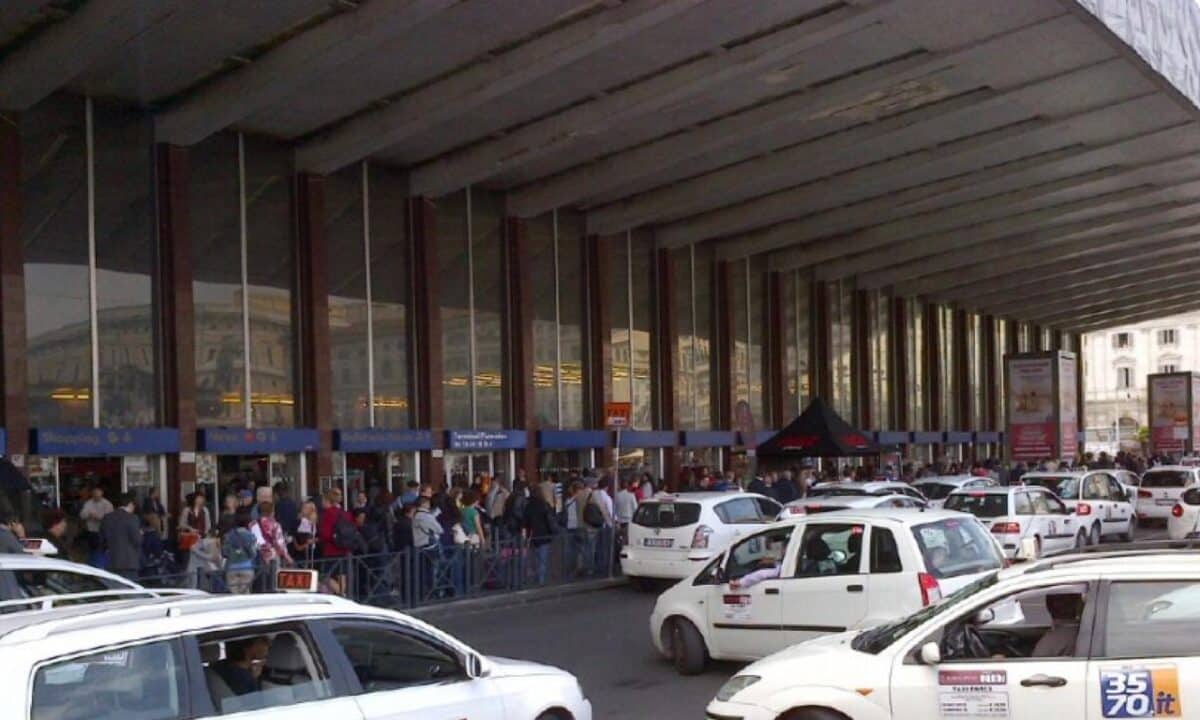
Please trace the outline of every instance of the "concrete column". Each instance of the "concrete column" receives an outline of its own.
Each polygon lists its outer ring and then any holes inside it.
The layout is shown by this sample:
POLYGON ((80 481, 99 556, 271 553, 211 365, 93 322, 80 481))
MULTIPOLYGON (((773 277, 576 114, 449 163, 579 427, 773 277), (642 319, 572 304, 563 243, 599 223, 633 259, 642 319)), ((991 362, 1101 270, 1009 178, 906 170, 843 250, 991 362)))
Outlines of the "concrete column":
POLYGON ((6 455, 28 454, 29 423, 26 356, 27 347, 24 266, 24 250, 21 235, 21 157, 19 115, 0 114, 0 364, 0 380, 3 384, 0 409, 7 432, 6 455))
POLYGON ((997 420, 998 396, 1001 389, 1000 375, 1002 368, 998 367, 997 358, 997 348, 1000 340, 997 336, 998 323, 993 315, 983 315, 981 321, 981 331, 983 335, 982 349, 983 387, 983 414, 986 426, 976 429, 986 431, 997 431, 1000 427, 1001 422, 997 420))
POLYGON ((958 430, 968 430, 973 429, 974 404, 970 373, 970 349, 968 345, 968 326, 969 318, 966 310, 957 309, 953 311, 954 352, 952 359, 955 368, 954 375, 958 380, 952 389, 952 396, 948 401, 957 403, 958 427, 947 429, 958 430))
POLYGON ((506 276, 507 302, 505 306, 505 338, 508 372, 508 393, 511 427, 526 430, 526 449, 517 453, 517 466, 524 469, 528 478, 535 478, 538 468, 538 438, 535 407, 535 394, 533 382, 534 356, 533 309, 531 266, 528 260, 528 235, 526 221, 509 216, 504 223, 504 245, 502 257, 507 269, 506 276))
POLYGON ((911 429, 908 420, 909 409, 908 404, 908 356, 906 351, 908 324, 905 299, 901 298, 888 299, 892 307, 889 338, 893 372, 888 390, 891 394, 891 402, 893 421, 893 429, 902 431, 911 429))
POLYGON ((871 413, 872 393, 871 378, 874 360, 870 351, 870 303, 869 290, 855 290, 852 299, 851 333, 853 348, 851 359, 851 391, 852 405, 856 410, 856 418, 847 418, 850 423, 862 429, 873 429, 877 424, 871 413))
MULTIPOLYGON (((414 417, 417 427, 432 430, 435 449, 443 446, 444 405, 443 388, 442 335, 440 299, 441 281, 438 264, 436 224, 436 208, 429 198, 414 197, 408 200, 412 233, 411 296, 409 305, 412 313, 413 361, 410 365, 410 385, 416 405, 414 417)), ((439 452, 422 452, 421 463, 424 479, 439 487, 444 481, 444 463, 439 452)))
MULTIPOLYGON (((181 453, 195 453, 197 418, 196 412, 195 321, 193 290, 193 259, 189 225, 190 154, 187 148, 163 144, 155 146, 157 227, 158 233, 158 267, 154 290, 159 309, 158 317, 163 377, 163 419, 165 426, 179 428, 181 453)), ((171 520, 182 505, 182 485, 195 483, 195 463, 180 463, 180 454, 167 456, 167 496, 164 500, 171 520)))
MULTIPOLYGON (((658 249, 655 253, 655 261, 651 286, 655 310, 655 340, 652 344, 652 362, 657 389, 655 395, 658 405, 659 428, 677 430, 677 423, 675 398, 676 386, 678 334, 672 306, 675 289, 672 252, 667 249, 658 249)), ((675 446, 665 449, 664 477, 672 483, 678 478, 681 459, 677 438, 675 446)))
MULTIPOLYGON (((606 295, 612 292, 611 284, 612 270, 602 246, 604 239, 593 235, 585 239, 585 254, 587 281, 584 288, 588 318, 588 336, 586 364, 587 368, 586 389, 594 429, 605 429, 604 405, 612 396, 611 319, 607 310, 606 295)), ((597 459, 599 466, 608 467, 613 464, 613 450, 611 442, 607 442, 597 459)))
POLYGON ((328 290, 328 252, 324 230, 324 177, 301 173, 296 178, 298 299, 297 309, 299 336, 300 398, 300 425, 316 428, 319 434, 318 451, 310 456, 317 477, 332 475, 332 422, 331 373, 328 290))

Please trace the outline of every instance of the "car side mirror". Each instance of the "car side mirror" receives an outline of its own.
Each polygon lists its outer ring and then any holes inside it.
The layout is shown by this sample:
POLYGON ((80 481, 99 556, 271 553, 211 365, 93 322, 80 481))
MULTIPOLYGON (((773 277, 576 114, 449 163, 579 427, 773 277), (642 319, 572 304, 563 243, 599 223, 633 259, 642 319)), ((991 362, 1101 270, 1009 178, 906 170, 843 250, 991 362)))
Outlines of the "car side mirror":
POLYGON ((942 659, 939 644, 935 641, 931 641, 924 644, 920 650, 920 659, 923 664, 933 666, 939 665, 942 659))
POLYGON ((488 677, 491 673, 491 669, 490 662, 484 657, 476 653, 469 653, 467 660, 467 674, 472 679, 479 679, 488 677))
POLYGON ((986 608, 976 613, 973 619, 973 625, 985 625, 995 621, 995 611, 991 608, 986 608))

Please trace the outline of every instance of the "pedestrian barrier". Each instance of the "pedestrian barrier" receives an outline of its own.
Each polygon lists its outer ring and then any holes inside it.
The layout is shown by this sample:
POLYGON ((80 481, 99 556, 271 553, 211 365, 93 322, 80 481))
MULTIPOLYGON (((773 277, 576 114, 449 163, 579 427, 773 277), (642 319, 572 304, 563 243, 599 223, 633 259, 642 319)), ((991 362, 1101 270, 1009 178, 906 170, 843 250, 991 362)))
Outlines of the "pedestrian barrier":
MULTIPOLYGON (((358 602, 398 609, 409 609, 468 598, 484 597, 619 575, 615 534, 608 528, 597 530, 576 530, 542 538, 508 538, 479 547, 469 545, 435 546, 389 553, 355 554, 344 557, 299 559, 294 566, 319 571, 319 591, 345 596, 358 602)), ((201 571, 148 576, 138 579, 145 587, 197 589, 213 593, 229 593, 223 571, 201 571)), ((251 592, 274 592, 275 567, 257 565, 251 592)))

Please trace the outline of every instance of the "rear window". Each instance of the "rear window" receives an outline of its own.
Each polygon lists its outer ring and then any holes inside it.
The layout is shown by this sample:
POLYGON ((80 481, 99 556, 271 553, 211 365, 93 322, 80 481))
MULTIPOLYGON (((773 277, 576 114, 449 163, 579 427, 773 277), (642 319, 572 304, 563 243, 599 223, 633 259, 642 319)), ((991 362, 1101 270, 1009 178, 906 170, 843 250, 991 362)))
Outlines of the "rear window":
POLYGON ((994 518, 1008 515, 1008 496, 1004 494, 979 494, 961 493, 950 496, 945 502, 945 509, 969 513, 977 517, 988 518, 994 518))
POLYGON ((1145 473, 1142 478, 1141 487, 1146 488, 1182 488, 1188 486, 1192 474, 1180 471, 1157 470, 1145 473))
POLYGON ((924 494, 927 499, 934 500, 942 500, 948 497, 956 488, 952 485, 941 483, 928 482, 926 483, 916 483, 912 486, 924 494))
POLYGON ((925 563, 927 571, 939 580, 1001 568, 1004 563, 1000 551, 986 529, 975 519, 947 519, 913 527, 912 532, 925 563))
MULTIPOLYGON (((761 522, 764 518, 760 512, 758 503, 752 498, 746 497, 725 502, 715 507, 715 512, 722 522, 726 524, 753 523, 761 522)), ((778 511, 769 518, 773 520, 778 511)))
POLYGON ((649 501, 639 506, 633 518, 633 523, 639 526, 653 528, 675 528, 699 523, 701 506, 696 503, 649 501))
POLYGON ((1021 479, 1024 484, 1035 485, 1049 489, 1061 498, 1068 500, 1076 500, 1079 496, 1079 484, 1080 478, 1073 476, 1052 476, 1034 477, 1026 476, 1021 479))
POLYGON ((59 720, 85 717, 95 720, 172 720, 193 716, 183 707, 182 692, 187 680, 185 668, 176 645, 168 640, 144 645, 108 650, 39 667, 34 679, 30 717, 34 720, 59 720))
POLYGON ((856 487, 834 486, 820 488, 814 488, 809 492, 809 496, 814 497, 853 496, 866 496, 869 494, 864 489, 856 487))

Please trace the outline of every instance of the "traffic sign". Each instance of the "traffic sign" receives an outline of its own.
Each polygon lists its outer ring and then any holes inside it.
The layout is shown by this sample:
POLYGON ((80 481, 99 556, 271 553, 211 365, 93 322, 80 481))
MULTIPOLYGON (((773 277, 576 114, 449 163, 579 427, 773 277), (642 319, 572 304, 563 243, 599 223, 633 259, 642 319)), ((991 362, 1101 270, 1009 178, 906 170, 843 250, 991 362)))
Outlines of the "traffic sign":
POLYGON ((632 403, 628 402, 605 402, 605 410, 606 426, 613 429, 629 428, 632 414, 632 403))

